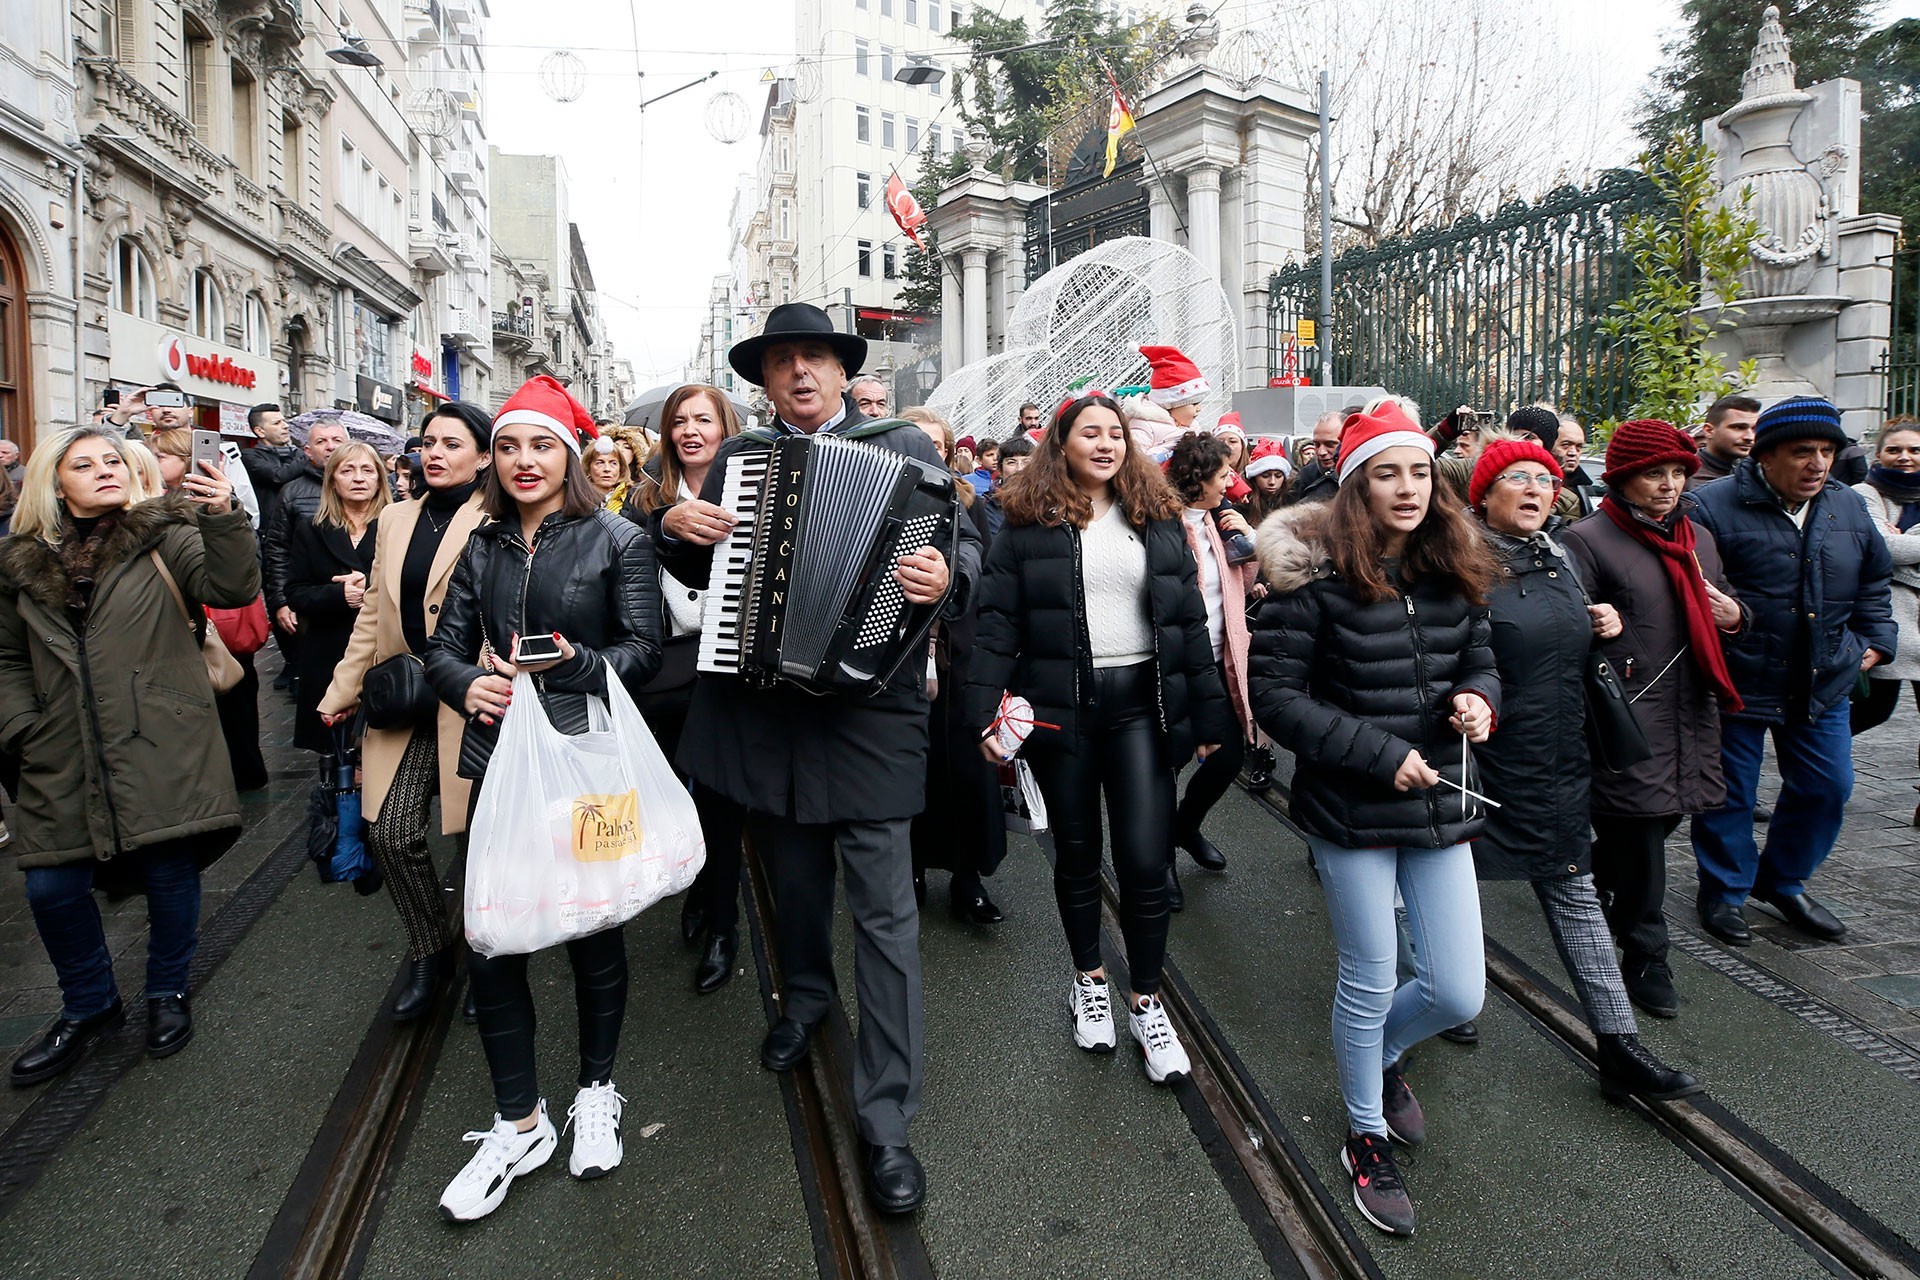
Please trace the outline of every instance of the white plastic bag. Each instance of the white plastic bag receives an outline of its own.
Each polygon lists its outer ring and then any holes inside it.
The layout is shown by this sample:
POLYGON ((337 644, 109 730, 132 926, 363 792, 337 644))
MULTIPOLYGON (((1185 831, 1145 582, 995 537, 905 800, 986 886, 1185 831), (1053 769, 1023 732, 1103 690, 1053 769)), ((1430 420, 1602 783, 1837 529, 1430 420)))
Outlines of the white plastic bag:
POLYGON ((529 953, 623 923, 657 901, 687 889, 705 860, 704 842, 695 806, 609 663, 606 669, 608 701, 589 698, 589 732, 570 736, 553 729, 529 674, 514 677, 512 708, 503 718, 470 829, 465 892, 465 926, 469 944, 483 956, 529 953))
POLYGON ((1017 758, 999 767, 1005 823, 1008 830, 1018 833, 1038 835, 1048 830, 1049 822, 1044 798, 1026 760, 1017 758))

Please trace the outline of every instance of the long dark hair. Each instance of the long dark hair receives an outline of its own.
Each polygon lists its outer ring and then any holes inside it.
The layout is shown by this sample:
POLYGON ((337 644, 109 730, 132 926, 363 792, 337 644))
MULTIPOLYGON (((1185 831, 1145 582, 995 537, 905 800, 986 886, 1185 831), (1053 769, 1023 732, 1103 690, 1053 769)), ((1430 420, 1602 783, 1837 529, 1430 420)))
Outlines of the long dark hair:
MULTIPOLYGON (((1474 605, 1485 605, 1498 572, 1487 543, 1467 517, 1464 506, 1437 471, 1432 472, 1432 490, 1426 515, 1408 537, 1399 565, 1408 580, 1434 580, 1448 585, 1474 605)), ((1385 542, 1368 505, 1368 485, 1363 474, 1340 484, 1330 505, 1325 532, 1326 550, 1337 574, 1363 599, 1374 603, 1400 595, 1382 563, 1385 542)))
MULTIPOLYGON (((1028 464, 1005 483, 1000 502, 1008 525, 1069 524, 1084 530, 1093 518, 1092 502, 1073 479, 1064 457, 1064 445, 1078 416, 1089 406, 1104 407, 1125 420, 1119 403, 1110 396, 1100 391, 1064 403, 1033 453, 1028 464)), ((1127 519, 1134 524, 1178 517, 1184 505, 1159 471, 1136 447, 1130 432, 1125 434, 1124 458, 1112 481, 1113 492, 1127 519)))
POLYGON ((448 418, 458 421, 473 437, 477 451, 484 456, 490 455, 491 443, 491 419, 482 409, 463 402, 449 401, 439 403, 422 421, 423 431, 426 424, 437 418, 448 418))
MULTIPOLYGON (((592 486, 579 453, 568 450, 566 459, 561 514, 571 517, 591 514, 604 506, 604 496, 592 486)), ((507 490, 501 476, 502 469, 495 460, 486 469, 481 488, 483 513, 494 520, 503 521, 518 518, 520 504, 507 490)))

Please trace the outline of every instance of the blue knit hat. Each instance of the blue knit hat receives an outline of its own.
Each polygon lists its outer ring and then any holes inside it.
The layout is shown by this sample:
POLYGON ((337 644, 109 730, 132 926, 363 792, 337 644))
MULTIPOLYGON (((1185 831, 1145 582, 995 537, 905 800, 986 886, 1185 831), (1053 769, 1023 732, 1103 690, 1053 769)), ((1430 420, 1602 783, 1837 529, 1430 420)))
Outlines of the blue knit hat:
POLYGON ((1825 440, 1842 449, 1853 442, 1842 428, 1840 413, 1832 403, 1821 397, 1790 397, 1765 408, 1757 420, 1752 452, 1757 455, 1786 442, 1806 439, 1825 440))

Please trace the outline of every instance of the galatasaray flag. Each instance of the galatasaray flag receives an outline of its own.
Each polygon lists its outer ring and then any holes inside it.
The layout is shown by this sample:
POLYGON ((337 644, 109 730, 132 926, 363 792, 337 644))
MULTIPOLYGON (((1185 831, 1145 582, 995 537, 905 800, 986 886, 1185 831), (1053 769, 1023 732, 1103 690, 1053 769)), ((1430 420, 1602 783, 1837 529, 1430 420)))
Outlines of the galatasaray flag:
POLYGON ((917 232, 927 221, 927 215, 896 171, 890 177, 885 190, 886 204, 897 225, 918 246, 924 250, 925 246, 917 232))
POLYGON ((1103 177, 1110 177, 1116 165, 1119 142, 1122 136, 1136 127, 1131 111, 1110 71, 1108 77, 1112 93, 1112 100, 1107 131, 1106 162, 1103 177))

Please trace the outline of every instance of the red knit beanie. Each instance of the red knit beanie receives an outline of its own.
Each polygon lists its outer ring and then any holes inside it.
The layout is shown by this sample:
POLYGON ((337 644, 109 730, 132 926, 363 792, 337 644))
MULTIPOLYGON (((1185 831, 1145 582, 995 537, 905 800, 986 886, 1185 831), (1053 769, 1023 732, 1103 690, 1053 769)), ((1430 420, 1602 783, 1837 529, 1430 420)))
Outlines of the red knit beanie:
POLYGON ((1484 513, 1483 500, 1494 479, 1517 462, 1534 462, 1544 465, 1555 479, 1562 479, 1563 473, 1559 461, 1534 438, 1530 436, 1524 439, 1499 439, 1487 445, 1480 454, 1470 480, 1468 494, 1470 505, 1484 513))
POLYGON ((1623 422, 1614 430, 1605 454, 1606 467, 1601 478, 1604 483, 1612 485, 1616 479, 1631 476, 1661 463, 1680 462, 1689 476, 1698 471, 1700 464, 1697 447, 1691 438, 1666 421, 1646 419, 1623 422))

